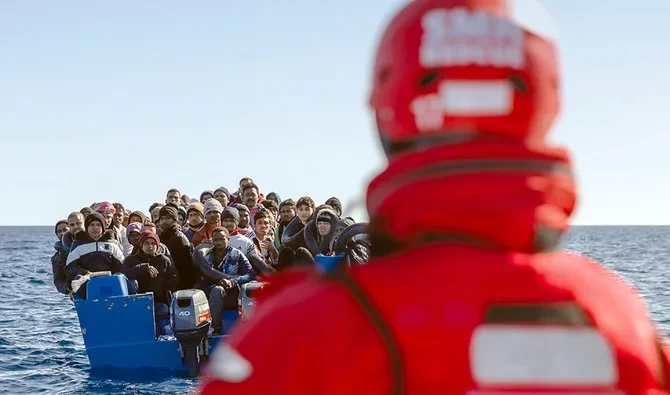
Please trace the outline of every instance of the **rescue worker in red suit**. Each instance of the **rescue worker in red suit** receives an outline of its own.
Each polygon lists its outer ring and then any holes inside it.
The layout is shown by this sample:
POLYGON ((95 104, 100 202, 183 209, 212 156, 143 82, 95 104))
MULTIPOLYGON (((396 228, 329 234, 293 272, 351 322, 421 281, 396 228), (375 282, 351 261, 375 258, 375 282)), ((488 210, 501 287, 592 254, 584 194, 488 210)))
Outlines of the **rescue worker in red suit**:
POLYGON ((370 101, 389 166, 370 183, 366 195, 373 255, 369 263, 344 274, 316 275, 278 290, 258 306, 250 320, 240 324, 229 339, 215 350, 199 389, 201 394, 524 394, 528 393, 633 394, 664 394, 669 383, 668 353, 637 292, 612 272, 583 256, 558 251, 559 238, 566 230, 576 202, 575 183, 568 151, 548 144, 547 134, 559 111, 559 74, 557 49, 553 41, 518 22, 506 0, 416 0, 408 3, 391 21, 381 39, 374 68, 370 101), (430 199, 429 209, 415 210, 417 199, 430 199))

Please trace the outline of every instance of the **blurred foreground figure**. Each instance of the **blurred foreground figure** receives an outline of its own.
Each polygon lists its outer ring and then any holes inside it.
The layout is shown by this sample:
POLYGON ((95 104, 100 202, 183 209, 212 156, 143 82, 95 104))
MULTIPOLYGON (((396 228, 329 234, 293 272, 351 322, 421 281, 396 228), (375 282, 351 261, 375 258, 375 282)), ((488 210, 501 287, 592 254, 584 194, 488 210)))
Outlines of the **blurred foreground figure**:
POLYGON ((201 394, 569 394, 661 394, 668 380, 668 355, 639 295, 616 275, 583 256, 556 251, 575 206, 576 191, 568 152, 548 144, 546 137, 559 111, 558 51, 553 40, 517 18, 512 0, 417 0, 409 3, 392 20, 381 38, 373 74, 371 104, 389 166, 369 184, 367 195, 372 253, 369 265, 317 276, 283 288, 259 304, 251 320, 241 323, 231 337, 214 352, 209 370, 200 387, 201 394), (430 197, 431 206, 416 210, 416 197, 430 197))

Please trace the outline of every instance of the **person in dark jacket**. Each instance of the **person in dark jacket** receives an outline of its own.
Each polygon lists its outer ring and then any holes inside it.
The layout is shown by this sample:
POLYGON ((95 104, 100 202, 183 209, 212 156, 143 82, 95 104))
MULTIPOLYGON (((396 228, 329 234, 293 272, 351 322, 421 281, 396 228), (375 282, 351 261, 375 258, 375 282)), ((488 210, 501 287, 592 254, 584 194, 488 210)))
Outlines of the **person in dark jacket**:
MULTIPOLYGON (((72 281, 86 275, 95 272, 108 271, 112 273, 123 273, 122 263, 124 259, 123 253, 111 230, 105 231, 106 220, 100 213, 94 212, 85 217, 85 230, 77 233, 68 256, 65 270, 68 284, 72 284, 72 281)), ((81 286, 74 292, 85 300, 86 296, 86 286, 81 286)), ((128 281, 128 290, 131 295, 137 292, 134 282, 128 281)), ((77 287, 72 286, 73 291, 77 287)))
POLYGON ((137 254, 128 256, 123 263, 124 271, 125 275, 130 279, 134 279, 138 281, 138 292, 142 293, 147 292, 153 292, 154 298, 154 303, 162 303, 168 305, 170 301, 170 292, 177 291, 178 281, 178 275, 173 263, 167 256, 158 253, 158 247, 160 243, 159 237, 152 232, 145 230, 142 234, 139 242, 140 250, 137 254))
POLYGON ((58 238, 54 245, 55 252, 51 259, 52 270, 54 279, 54 284, 59 293, 65 294, 69 294, 69 288, 67 284, 65 273, 65 265, 67 257, 67 253, 64 248, 62 242, 63 237, 68 231, 68 220, 61 220, 56 223, 55 229, 55 233, 58 238))
POLYGON ((179 279, 178 289, 186 289, 193 288, 196 284, 198 280, 197 272, 192 261, 192 245, 179 228, 178 221, 178 210, 176 206, 172 204, 167 204, 161 208, 159 218, 162 231, 160 234, 160 241, 166 245, 175 264, 179 279))
POLYGON ((211 310, 212 324, 215 334, 220 333, 222 322, 222 313, 224 309, 236 308, 240 286, 255 279, 255 274, 248 260, 242 252, 229 245, 229 231, 223 227, 218 227, 213 231, 212 238, 213 247, 207 244, 195 251, 193 255, 193 261, 198 269, 202 276, 199 286, 208 296, 211 310))

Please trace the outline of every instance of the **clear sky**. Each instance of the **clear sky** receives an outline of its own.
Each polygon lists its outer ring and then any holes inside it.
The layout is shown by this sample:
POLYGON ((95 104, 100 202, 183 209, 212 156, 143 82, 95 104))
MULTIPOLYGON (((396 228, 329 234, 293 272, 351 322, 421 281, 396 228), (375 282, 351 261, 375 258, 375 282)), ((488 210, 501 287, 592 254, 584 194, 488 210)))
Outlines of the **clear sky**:
MULTIPOLYGON (((282 198, 310 195, 319 203, 336 194, 346 204, 363 193, 367 181, 385 164, 366 103, 373 52, 381 25, 403 0, 280 1, 275 0, 243 1, 46 1, 0 1, 0 225, 50 225, 71 211, 101 200, 120 201, 130 208, 146 211, 153 201, 161 201, 169 188, 176 187, 193 197, 222 185, 234 189, 242 176, 254 177, 263 192, 277 191, 282 198)), ((670 2, 654 0, 626 1, 543 0, 560 30, 564 76, 564 113, 553 134, 555 141, 573 148, 580 185, 580 205, 573 224, 670 224, 669 142, 665 115, 670 111, 670 22, 670 2)), ((418 204, 432 204, 418 197, 418 204)))

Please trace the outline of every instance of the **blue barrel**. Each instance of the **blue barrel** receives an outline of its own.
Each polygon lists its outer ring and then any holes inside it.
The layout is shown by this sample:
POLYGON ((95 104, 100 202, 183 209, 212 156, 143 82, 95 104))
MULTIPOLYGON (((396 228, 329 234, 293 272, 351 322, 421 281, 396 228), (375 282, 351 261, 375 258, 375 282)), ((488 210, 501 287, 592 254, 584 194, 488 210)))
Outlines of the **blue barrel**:
POLYGON ((87 283, 87 299, 90 300, 102 298, 106 298, 120 296, 128 296, 127 278, 122 274, 116 274, 108 276, 100 276, 91 278, 87 283))
POLYGON ((334 271, 337 267, 344 257, 344 254, 329 256, 330 255, 317 254, 315 257, 315 262, 316 266, 319 271, 328 273, 334 271))

